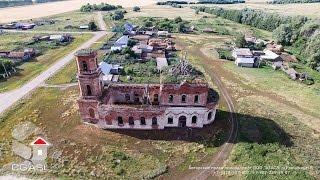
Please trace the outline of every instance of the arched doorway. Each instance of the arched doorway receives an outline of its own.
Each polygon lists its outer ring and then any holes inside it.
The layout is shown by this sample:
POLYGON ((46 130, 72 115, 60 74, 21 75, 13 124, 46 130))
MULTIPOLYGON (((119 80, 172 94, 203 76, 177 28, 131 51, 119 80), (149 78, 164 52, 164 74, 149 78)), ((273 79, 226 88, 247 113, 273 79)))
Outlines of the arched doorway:
POLYGON ((90 118, 95 118, 95 114, 94 109, 90 108, 89 110, 89 114, 90 118))
POLYGON ((187 120, 186 116, 181 116, 180 115, 179 120, 178 126, 181 127, 186 127, 186 118, 187 120))

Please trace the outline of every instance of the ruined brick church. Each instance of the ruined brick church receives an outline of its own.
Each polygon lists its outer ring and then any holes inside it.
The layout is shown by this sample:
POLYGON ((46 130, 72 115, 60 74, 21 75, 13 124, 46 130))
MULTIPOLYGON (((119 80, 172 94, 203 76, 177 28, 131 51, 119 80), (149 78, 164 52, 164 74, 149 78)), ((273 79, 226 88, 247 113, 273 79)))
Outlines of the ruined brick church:
POLYGON ((190 83, 185 81, 177 84, 139 84, 117 83, 110 83, 106 84, 103 82, 101 70, 98 65, 96 52, 91 50, 81 50, 75 53, 78 70, 78 76, 80 92, 80 96, 78 101, 80 114, 84 122, 96 124, 99 127, 105 129, 162 129, 166 127, 182 127, 201 128, 205 125, 213 122, 215 118, 216 108, 216 102, 211 100, 208 96, 209 89, 208 84, 202 81, 194 81, 190 83))

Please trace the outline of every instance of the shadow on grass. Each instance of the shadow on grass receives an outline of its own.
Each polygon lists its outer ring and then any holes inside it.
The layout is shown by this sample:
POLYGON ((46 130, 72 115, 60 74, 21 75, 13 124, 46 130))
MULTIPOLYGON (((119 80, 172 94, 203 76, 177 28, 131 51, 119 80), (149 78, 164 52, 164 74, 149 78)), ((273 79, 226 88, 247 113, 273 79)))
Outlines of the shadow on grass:
MULTIPOLYGON (((215 121, 212 124, 206 125, 202 128, 166 128, 162 130, 134 130, 126 129, 108 130, 110 131, 121 134, 145 140, 165 140, 169 141, 178 140, 201 143, 208 147, 217 147, 221 145, 226 142, 229 136, 229 132, 231 124, 228 120, 229 115, 230 116, 229 112, 218 110, 217 112, 215 121)), ((239 123, 239 131, 237 141, 229 141, 229 143, 245 142, 252 143, 264 144, 273 143, 278 143, 288 147, 293 145, 290 135, 289 135, 276 123, 273 120, 255 116, 244 114, 235 113, 239 123)))

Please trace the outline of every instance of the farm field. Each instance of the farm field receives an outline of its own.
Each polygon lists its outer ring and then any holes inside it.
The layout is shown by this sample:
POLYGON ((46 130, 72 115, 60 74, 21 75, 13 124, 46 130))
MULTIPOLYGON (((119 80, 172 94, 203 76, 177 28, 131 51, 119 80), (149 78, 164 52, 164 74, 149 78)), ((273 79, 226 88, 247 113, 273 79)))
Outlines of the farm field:
MULTIPOLYGON (((0 9, 0 23, 10 22, 20 20, 25 20, 37 18, 59 14, 80 9, 81 6, 86 4, 89 3, 94 3, 99 4, 103 2, 107 2, 104 0, 73 0, 71 1, 63 1, 51 3, 39 4, 30 6, 16 7, 12 8, 0 9)), ((120 5, 124 7, 143 6, 144 6, 156 3, 155 2, 154 0, 140 0, 132 1, 112 0, 108 0, 108 2, 107 3, 115 5, 120 5)))
MULTIPOLYGON (((45 53, 28 62, 26 62, 21 65, 17 66, 19 72, 5 81, 0 81, 0 92, 8 91, 16 88, 22 85, 34 77, 47 68, 57 60, 65 56, 66 54, 75 49, 81 44, 93 36, 90 34, 84 34, 82 35, 74 35, 75 38, 72 43, 66 46, 62 46, 57 48, 44 48, 46 49, 45 53)), ((1 36, 3 37, 8 36, 4 39, 5 47, 7 43, 11 50, 15 48, 21 47, 24 43, 28 42, 32 38, 31 36, 32 34, 25 35, 21 35, 13 34, 9 33, 1 36), (22 42, 16 42, 21 37, 22 42)))
POLYGON ((55 22, 54 24, 47 24, 39 26, 37 26, 32 30, 39 31, 75 31, 79 32, 84 31, 90 31, 88 30, 80 30, 78 27, 81 25, 87 25, 91 21, 95 22, 95 24, 97 24, 96 17, 96 13, 92 12, 88 12, 72 11, 73 12, 68 12, 52 16, 45 17, 45 18, 34 19, 30 22, 35 22, 41 20, 45 20, 49 21, 51 20, 55 22))
POLYGON ((176 17, 181 16, 182 19, 189 20, 196 20, 202 17, 203 16, 195 14, 193 10, 189 8, 176 8, 174 9, 170 6, 159 6, 153 5, 151 6, 145 6, 141 8, 140 12, 135 12, 131 10, 129 10, 125 17, 125 18, 129 19, 135 17, 157 17, 170 18, 174 18, 176 17))

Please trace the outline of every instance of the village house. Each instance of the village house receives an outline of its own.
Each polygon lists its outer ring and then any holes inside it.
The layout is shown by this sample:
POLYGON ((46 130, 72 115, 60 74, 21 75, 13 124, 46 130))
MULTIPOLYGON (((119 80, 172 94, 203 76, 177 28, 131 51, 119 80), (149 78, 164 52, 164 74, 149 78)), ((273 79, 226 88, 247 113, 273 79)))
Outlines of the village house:
POLYGON ((279 54, 284 51, 284 49, 282 45, 279 45, 273 42, 270 43, 269 42, 266 46, 266 49, 271 51, 277 54, 279 54))
POLYGON ((213 100, 209 94, 209 87, 207 83, 199 80, 193 80, 192 82, 182 81, 181 83, 157 84, 138 84, 112 83, 105 84, 102 79, 103 75, 102 68, 98 66, 97 53, 92 50, 81 50, 75 53, 78 70, 78 76, 80 92, 80 96, 78 102, 80 114, 84 122, 93 124, 103 129, 163 129, 166 127, 180 127, 201 128, 205 125, 213 122, 215 118, 217 102, 213 100))
POLYGON ((78 28, 82 30, 88 30, 89 29, 89 25, 80 25, 78 28))
POLYGON ((233 50, 232 56, 233 56, 235 60, 235 64, 238 66, 243 67, 254 67, 255 61, 255 59, 250 49, 246 48, 237 48, 233 50))
POLYGON ((124 35, 134 35, 137 33, 134 31, 135 29, 137 27, 127 22, 124 24, 124 28, 125 30, 123 34, 124 35))
POLYGON ((211 28, 204 28, 202 31, 202 32, 207 33, 214 33, 215 31, 211 28))
POLYGON ((102 78, 103 82, 105 85, 111 82, 118 82, 119 78, 119 74, 123 71, 123 67, 119 65, 115 65, 109 64, 105 62, 100 62, 99 64, 99 68, 101 69, 103 77, 102 75, 102 78))
POLYGON ((171 37, 171 34, 167 31, 158 31, 157 33, 158 37, 171 37))
POLYGON ((66 42, 70 42, 72 40, 72 36, 69 34, 58 34, 54 35, 50 35, 49 37, 49 40, 53 41, 66 42))
POLYGON ((124 48, 126 48, 128 44, 129 38, 127 35, 123 35, 125 36, 120 37, 114 44, 111 48, 111 51, 120 51, 124 48))
POLYGON ((283 61, 281 57, 277 54, 267 49, 266 49, 262 52, 264 52, 264 54, 260 56, 260 59, 264 61, 268 61, 273 62, 283 61))
POLYGON ((33 48, 26 48, 22 51, 1 51, 0 53, 0 57, 8 58, 12 60, 17 63, 24 61, 27 61, 33 58, 36 54, 36 50, 33 48))
POLYGON ((37 25, 33 23, 18 23, 14 26, 16 26, 16 29, 20 29, 25 30, 32 29, 37 25))
POLYGON ((6 29, 16 29, 16 25, 15 27, 16 23, 6 23, 8 24, 3 24, 1 28, 6 29))

